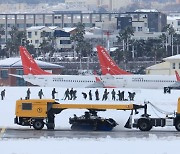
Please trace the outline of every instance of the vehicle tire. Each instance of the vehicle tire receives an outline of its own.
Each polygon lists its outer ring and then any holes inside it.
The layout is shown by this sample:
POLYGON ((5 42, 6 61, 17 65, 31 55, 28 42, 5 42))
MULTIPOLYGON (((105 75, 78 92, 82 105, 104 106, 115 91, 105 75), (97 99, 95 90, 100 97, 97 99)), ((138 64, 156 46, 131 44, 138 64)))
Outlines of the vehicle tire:
POLYGON ((180 120, 179 120, 175 123, 175 127, 177 131, 180 131, 180 120))
POLYGON ((35 120, 33 124, 33 128, 37 130, 41 130, 44 126, 44 124, 43 120, 35 120))
POLYGON ((139 119, 138 124, 139 129, 142 131, 147 131, 151 130, 152 126, 149 120, 147 119, 139 119))

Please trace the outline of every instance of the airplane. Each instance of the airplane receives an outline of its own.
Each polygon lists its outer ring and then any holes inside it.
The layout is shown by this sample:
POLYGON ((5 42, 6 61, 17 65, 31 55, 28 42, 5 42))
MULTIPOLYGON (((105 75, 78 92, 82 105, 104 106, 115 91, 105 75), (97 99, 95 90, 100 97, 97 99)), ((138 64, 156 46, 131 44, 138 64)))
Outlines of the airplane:
POLYGON ((36 85, 44 87, 56 87, 75 88, 89 88, 104 87, 104 86, 99 77, 96 76, 98 75, 89 75, 85 76, 81 75, 56 75, 49 72, 43 70, 38 66, 36 62, 30 54, 25 47, 21 46, 20 45, 19 49, 23 67, 24 75, 9 74, 16 77, 22 78, 26 81, 34 85, 36 85))
POLYGON ((172 87, 176 85, 179 85, 180 88, 180 78, 176 70, 176 76, 174 75, 140 75, 132 74, 120 68, 110 56, 104 47, 103 47, 99 45, 95 48, 97 48, 98 56, 100 64, 101 72, 102 72, 101 79, 105 87, 118 88, 136 88, 155 89, 160 89, 166 87, 172 87))

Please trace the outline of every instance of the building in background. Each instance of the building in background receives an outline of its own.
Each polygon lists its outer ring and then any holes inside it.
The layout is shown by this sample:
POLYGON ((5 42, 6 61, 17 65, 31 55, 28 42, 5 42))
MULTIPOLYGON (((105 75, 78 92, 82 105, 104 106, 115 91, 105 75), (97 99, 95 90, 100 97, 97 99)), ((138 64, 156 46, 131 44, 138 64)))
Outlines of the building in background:
POLYGON ((180 56, 179 54, 177 55, 168 57, 163 59, 165 61, 163 62, 155 65, 149 66, 151 67, 146 68, 146 74, 157 75, 174 75, 176 70, 177 71, 178 71, 179 74, 180 72, 180 56))
POLYGON ((51 27, 43 26, 33 26, 29 28, 27 28, 27 39, 30 43, 30 44, 34 45, 35 48, 40 48, 40 44, 44 41, 42 40, 51 41, 56 49, 63 50, 71 49, 72 45, 71 47, 70 35, 70 32, 67 32, 63 29, 59 27, 55 26, 49 26, 51 27))
MULTIPOLYGON (((23 70, 22 63, 20 58, 7 58, 3 60, 0 60, 0 85, 3 86, 21 86, 32 85, 24 81, 24 79, 19 78, 11 76, 11 75, 8 74, 24 75, 23 70)), ((45 62, 36 60, 37 63, 41 68, 54 74, 60 74, 63 67, 63 66, 58 65, 45 62)))
POLYGON ((127 27, 126 24, 130 26, 132 25, 132 27, 135 33, 138 32, 161 32, 164 27, 167 23, 167 15, 156 10, 148 10, 140 9, 142 10, 137 10, 134 12, 127 12, 120 15, 122 16, 118 17, 117 18, 117 27, 121 30, 122 28, 122 30, 127 27))

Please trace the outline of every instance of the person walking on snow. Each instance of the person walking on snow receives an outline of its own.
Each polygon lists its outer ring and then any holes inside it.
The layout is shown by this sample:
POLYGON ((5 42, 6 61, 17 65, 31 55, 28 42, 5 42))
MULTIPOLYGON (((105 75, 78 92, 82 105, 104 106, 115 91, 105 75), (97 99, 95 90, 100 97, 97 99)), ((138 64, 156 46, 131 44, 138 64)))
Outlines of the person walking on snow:
POLYGON ((27 93, 26 99, 30 99, 30 93, 31 95, 30 88, 28 88, 27 93))
POLYGON ((5 94, 5 88, 2 92, 1 90, 1 100, 4 100, 5 94))
POLYGON ((55 94, 59 92, 56 92, 55 88, 53 88, 52 95, 52 99, 55 99, 55 94))
POLYGON ((106 88, 103 95, 102 101, 105 100, 107 100, 109 92, 108 92, 106 88))
POLYGON ((99 100, 99 95, 98 88, 95 92, 96 101, 97 100, 99 100))
POLYGON ((42 99, 42 96, 44 96, 42 89, 40 89, 40 91, 38 93, 39 98, 42 99))
POLYGON ((65 92, 64 96, 65 95, 64 101, 65 100, 66 100, 67 97, 69 101, 70 97, 69 96, 69 90, 68 88, 65 92))
POLYGON ((89 100, 92 100, 92 93, 90 89, 89 94, 89 100))
POLYGON ((69 93, 70 95, 70 100, 74 99, 73 98, 73 95, 74 91, 72 87, 69 93))
POLYGON ((111 93, 112 95, 112 100, 115 100, 115 97, 116 93, 114 89, 113 89, 111 93))

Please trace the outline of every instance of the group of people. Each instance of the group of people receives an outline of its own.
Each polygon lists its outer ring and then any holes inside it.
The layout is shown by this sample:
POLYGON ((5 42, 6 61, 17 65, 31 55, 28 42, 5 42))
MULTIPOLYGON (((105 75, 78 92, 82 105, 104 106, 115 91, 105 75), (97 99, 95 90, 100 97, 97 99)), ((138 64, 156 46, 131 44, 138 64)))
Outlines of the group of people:
MULTIPOLYGON (((76 100, 77 96, 77 90, 74 90, 72 87, 69 91, 69 89, 65 89, 67 90, 65 91, 63 100, 76 100)), ((112 97, 111 99, 115 101, 115 100, 122 101, 128 100, 129 99, 125 99, 124 93, 126 92, 122 91, 122 93, 119 89, 117 93, 116 92, 114 88, 111 92, 111 97, 112 97), (118 97, 115 96, 117 95, 118 97)), ((82 92, 83 98, 85 99, 89 98, 89 100, 93 100, 93 95, 91 90, 90 89, 88 93, 82 92)), ((102 101, 106 101, 108 98, 109 93, 107 89, 105 89, 102 97, 102 101)), ((129 92, 128 90, 128 96, 130 101, 134 101, 134 98, 136 94, 135 92, 129 92)), ((29 87, 27 90, 25 99, 30 99, 31 92, 29 87)), ((54 87, 51 94, 52 98, 52 99, 56 99, 55 94, 58 93, 54 87)), ((95 93, 95 100, 100 100, 99 93, 98 89, 96 89, 94 95, 95 93)), ((42 90, 41 88, 38 93, 39 100, 40 98, 41 100, 44 95, 43 91, 42 90)), ((5 94, 5 89, 1 91, 1 100, 4 100, 5 94)))
MULTIPOLYGON (((39 100, 40 98, 41 100, 44 95, 43 91, 42 90, 41 88, 38 93, 39 100)), ((27 90, 25 99, 30 99, 30 96, 31 92, 29 87, 28 90, 27 90)), ((53 88, 52 93, 52 99, 55 99, 55 94, 58 93, 55 89, 56 88, 53 88)))
MULTIPOLYGON (((129 99, 125 99, 124 93, 126 92, 122 91, 122 93, 119 89, 116 95, 116 92, 114 88, 111 93, 112 100, 116 101, 114 100, 125 101, 129 99), (117 95, 118 97, 115 96, 117 95)), ((67 89, 64 94, 64 100, 68 99, 69 100, 74 100, 78 97, 76 95, 77 91, 72 88, 71 90, 67 89)), ((92 92, 90 89, 88 93, 82 92, 83 98, 85 99, 89 98, 89 100, 92 100, 92 92)), ((107 89, 105 89, 103 94, 102 101, 106 101, 108 98, 109 93, 107 89)), ((130 101, 133 101, 136 93, 134 92, 128 92, 129 97, 128 95, 130 101)), ((100 100, 99 93, 98 89, 96 89, 95 94, 95 100, 100 100)))
POLYGON ((68 99, 69 100, 74 100, 78 97, 76 95, 77 91, 72 88, 70 89, 72 90, 67 89, 65 92, 64 96, 64 100, 68 99))

